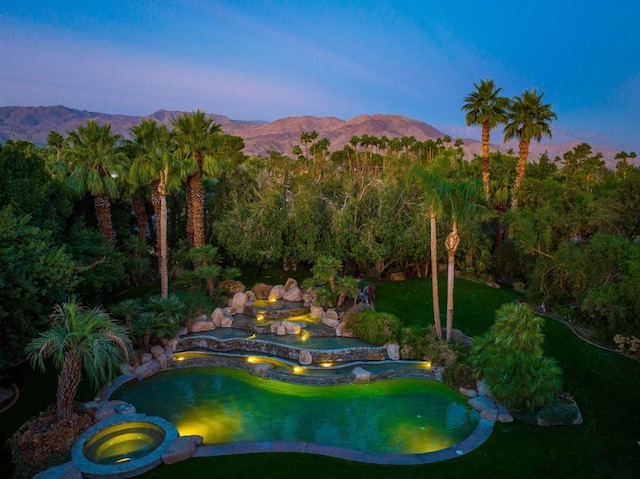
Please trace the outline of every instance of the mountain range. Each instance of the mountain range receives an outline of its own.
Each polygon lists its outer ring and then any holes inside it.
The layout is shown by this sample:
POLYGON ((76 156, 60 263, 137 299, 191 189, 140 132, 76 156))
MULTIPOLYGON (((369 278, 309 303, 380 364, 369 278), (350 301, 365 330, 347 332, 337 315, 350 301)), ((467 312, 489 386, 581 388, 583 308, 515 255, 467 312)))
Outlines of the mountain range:
MULTIPOLYGON (((289 156, 295 144, 300 144, 300 133, 315 130, 319 136, 328 138, 331 144, 330 151, 341 149, 354 136, 368 135, 393 137, 412 136, 421 141, 449 136, 454 139, 462 138, 467 160, 481 154, 481 142, 467 135, 479 136, 479 129, 441 126, 437 128, 426 123, 399 115, 361 115, 345 121, 334 117, 320 117, 306 116, 282 118, 271 122, 233 120, 223 115, 211 114, 211 118, 222 126, 223 132, 244 138, 245 153, 249 155, 267 155, 269 151, 277 151, 289 156)), ((89 120, 111 124, 112 132, 120 134, 127 138, 131 137, 130 128, 145 118, 150 118, 170 126, 172 120, 185 112, 160 110, 146 116, 138 116, 92 112, 59 106, 19 107, 0 107, 0 144, 10 140, 23 140, 44 146, 51 129, 64 134, 89 120)), ((598 145, 591 142, 595 139, 605 142, 606 138, 558 129, 561 139, 569 140, 562 143, 531 143, 529 160, 534 161, 545 152, 553 159, 583 142, 590 143, 593 153, 601 153, 608 167, 613 168, 616 162, 614 158, 619 149, 605 144, 598 145)), ((517 142, 492 144, 492 149, 506 152, 510 149, 517 153, 517 142)), ((500 138, 498 131, 491 136, 500 138)))

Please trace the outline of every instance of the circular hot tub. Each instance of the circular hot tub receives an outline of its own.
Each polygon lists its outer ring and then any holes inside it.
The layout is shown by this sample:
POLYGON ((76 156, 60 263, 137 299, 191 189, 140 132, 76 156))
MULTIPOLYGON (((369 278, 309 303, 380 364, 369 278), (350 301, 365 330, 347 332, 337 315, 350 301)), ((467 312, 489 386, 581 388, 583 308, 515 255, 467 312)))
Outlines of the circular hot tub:
POLYGON ((161 463, 161 456, 164 451, 178 436, 176 428, 170 423, 162 418, 147 416, 143 414, 117 415, 100 422, 88 430, 81 436, 72 449, 72 461, 78 467, 85 477, 95 479, 113 477, 123 478, 133 476, 151 469, 161 463))

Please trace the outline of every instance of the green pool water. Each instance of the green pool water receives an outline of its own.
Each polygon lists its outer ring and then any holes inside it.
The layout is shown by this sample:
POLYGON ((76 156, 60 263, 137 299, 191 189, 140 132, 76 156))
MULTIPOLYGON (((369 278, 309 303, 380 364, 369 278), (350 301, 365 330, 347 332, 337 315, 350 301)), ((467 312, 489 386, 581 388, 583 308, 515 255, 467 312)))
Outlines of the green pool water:
POLYGON ((479 419, 478 413, 469 407, 464 396, 436 381, 413 379, 399 379, 372 383, 331 386, 304 386, 260 378, 243 371, 217 367, 199 367, 162 372, 145 380, 129 382, 115 392, 111 398, 127 401, 146 414, 163 417, 174 424, 181 435, 199 434, 206 444, 249 442, 302 441, 373 453, 411 454, 436 451, 460 442, 473 432, 479 419))

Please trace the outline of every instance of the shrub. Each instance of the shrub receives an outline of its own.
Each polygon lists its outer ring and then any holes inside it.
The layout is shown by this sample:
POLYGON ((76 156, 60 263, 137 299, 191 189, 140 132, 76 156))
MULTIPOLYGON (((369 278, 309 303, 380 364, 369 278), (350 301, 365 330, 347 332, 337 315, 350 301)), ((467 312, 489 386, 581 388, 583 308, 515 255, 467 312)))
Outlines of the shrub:
POLYGON ((350 322, 350 326, 355 336, 374 345, 382 345, 392 342, 398 342, 402 326, 401 320, 392 314, 373 311, 364 311, 354 316, 350 322))
POLYGON ((573 398, 567 393, 559 394, 539 410, 536 415, 536 423, 543 425, 571 425, 578 418, 579 410, 573 398))
POLYGON ((239 292, 244 292, 246 288, 244 284, 241 281, 229 279, 228 280, 224 280, 219 283, 219 287, 223 294, 227 296, 232 296, 239 292))
POLYGON ((443 382, 448 385, 456 388, 463 387, 469 389, 476 387, 477 378, 471 365, 467 362, 458 359, 457 361, 447 366, 444 371, 442 377, 443 382))
POLYGON ((435 365, 449 365, 455 362, 457 355, 452 343, 444 341, 438 340, 434 325, 431 325, 425 328, 412 327, 404 328, 401 332, 400 347, 402 359, 421 359, 428 360, 435 365))
POLYGON ((527 304, 504 304, 496 313, 496 320, 488 333, 477 339, 471 351, 470 360, 476 374, 485 380, 494 397, 506 406, 518 409, 525 408, 531 412, 549 401, 559 392, 561 385, 561 372, 554 360, 543 356, 542 346, 544 339, 542 329, 544 318, 535 315, 527 304))

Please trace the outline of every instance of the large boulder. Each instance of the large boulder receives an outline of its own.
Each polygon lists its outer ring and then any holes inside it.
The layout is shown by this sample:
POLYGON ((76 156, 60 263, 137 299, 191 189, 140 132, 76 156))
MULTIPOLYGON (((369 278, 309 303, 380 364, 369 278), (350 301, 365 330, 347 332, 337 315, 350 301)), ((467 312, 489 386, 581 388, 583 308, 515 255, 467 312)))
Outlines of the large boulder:
POLYGON ((484 396, 491 397, 491 394, 489 389, 485 381, 483 380, 478 380, 476 386, 477 391, 479 396, 484 396))
POLYGON ((222 320, 224 317, 224 313, 222 309, 221 308, 217 308, 211 313, 211 318, 215 326, 217 327, 221 326, 222 320))
POLYGON ((332 319, 339 319, 339 315, 337 311, 335 309, 331 308, 328 308, 325 313, 325 317, 332 319))
POLYGON ((231 303, 231 307, 236 311, 243 311, 246 304, 248 300, 246 293, 242 292, 238 292, 233 295, 231 303))
POLYGON ((167 340, 164 345, 164 349, 166 353, 171 353, 175 351, 178 340, 178 337, 174 337, 167 340))
POLYGON ((157 373, 160 369, 160 363, 156 360, 152 360, 145 363, 135 368, 133 371, 134 376, 139 379, 143 379, 151 376, 157 373))
POLYGON ((95 420, 98 422, 104 420, 117 414, 116 410, 112 408, 100 408, 95 411, 93 415, 95 420))
POLYGON ((295 286, 285 291, 282 297, 283 300, 290 301, 302 301, 303 299, 303 293, 301 289, 299 287, 295 286))
POLYGON ((321 319, 322 323, 330 327, 336 328, 335 327, 341 322, 337 319, 334 319, 327 316, 323 316, 321 319))
POLYGON ((197 447, 201 445, 203 441, 203 437, 196 435, 190 436, 180 436, 173 441, 164 451, 161 456, 162 462, 165 464, 173 464, 190 458, 195 454, 197 447))
POLYGON ((128 415, 136 414, 136 408, 132 405, 124 401, 118 400, 110 400, 108 401, 103 401, 97 404, 97 408, 94 414, 94 418, 98 421, 106 419, 117 414, 128 415))
POLYGON ((353 337, 353 332, 351 328, 349 326, 348 321, 344 320, 341 320, 335 327, 336 336, 347 337, 353 337))
POLYGON ((482 413, 482 411, 489 409, 496 409, 496 415, 497 413, 497 406, 495 402, 491 398, 484 396, 477 396, 469 399, 468 404, 476 410, 482 413))
POLYGON ((285 289, 283 285, 276 285, 270 291, 267 299, 271 301, 279 300, 282 299, 285 292, 285 289))
POLYGON ((302 328, 300 324, 295 322, 285 320, 281 322, 285 329, 287 334, 298 335, 300 334, 302 328))
POLYGON ((221 322, 220 326, 223 328, 232 328, 233 326, 233 318, 228 316, 224 316, 221 321, 221 322))
POLYGON ((498 412, 497 408, 488 408, 481 411, 480 416, 482 419, 495 422, 498 420, 498 412))
POLYGON ((321 306, 317 305, 312 305, 310 308, 310 314, 316 317, 321 318, 326 315, 325 314, 324 310, 321 306))
POLYGON ((255 295, 256 299, 268 299, 270 293, 272 288, 273 287, 269 285, 264 283, 259 283, 255 285, 254 285, 251 289, 255 295))
POLYGON ((299 363, 302 365, 310 365, 313 361, 312 355, 311 355, 310 351, 306 350, 301 350, 300 352, 299 359, 299 363))
POLYGON ((273 364, 249 364, 249 372, 254 375, 259 377, 268 378, 270 372, 273 368, 273 364))
POLYGON ((160 346, 153 346, 150 350, 150 352, 155 359, 157 359, 161 356, 164 356, 165 354, 164 348, 160 346))
POLYGON ((214 321, 204 320, 206 321, 199 320, 192 323, 190 327, 190 331, 194 333, 208 331, 213 330, 217 327, 214 321))
POLYGON ((293 288, 297 288, 298 286, 298 281, 293 278, 288 278, 284 285, 285 291, 288 291, 293 288))
POLYGON ((272 321, 270 325, 270 331, 272 334, 277 333, 278 329, 278 327, 281 327, 282 322, 280 321, 272 321))
POLYGON ((354 378, 354 382, 357 383, 366 383, 371 381, 372 377, 372 373, 358 366, 359 367, 355 367, 352 371, 352 374, 354 378))
POLYGON ((387 346, 387 354, 389 359, 392 360, 399 360, 400 358, 400 353, 398 344, 393 343, 389 343, 387 346))
POLYGON ((460 386, 458 390, 460 393, 469 398, 475 397, 479 394, 478 393, 476 389, 471 389, 460 386))

